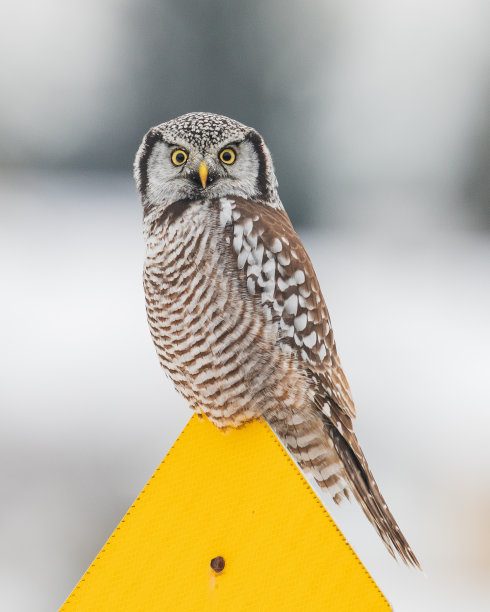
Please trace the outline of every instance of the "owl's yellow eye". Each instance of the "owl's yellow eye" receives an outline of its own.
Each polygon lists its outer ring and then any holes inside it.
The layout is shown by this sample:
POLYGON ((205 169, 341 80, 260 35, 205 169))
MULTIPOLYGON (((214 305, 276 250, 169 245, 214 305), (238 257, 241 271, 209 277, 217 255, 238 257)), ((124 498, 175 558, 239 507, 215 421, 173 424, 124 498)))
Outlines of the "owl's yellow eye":
POLYGON ((230 165, 234 163, 236 159, 236 155, 234 150, 230 148, 225 148, 219 153, 219 157, 222 162, 228 165, 230 165))
POLYGON ((179 149, 174 151, 173 152, 171 156, 171 160, 174 165, 179 166, 183 164, 187 161, 188 157, 188 154, 183 150, 179 149))

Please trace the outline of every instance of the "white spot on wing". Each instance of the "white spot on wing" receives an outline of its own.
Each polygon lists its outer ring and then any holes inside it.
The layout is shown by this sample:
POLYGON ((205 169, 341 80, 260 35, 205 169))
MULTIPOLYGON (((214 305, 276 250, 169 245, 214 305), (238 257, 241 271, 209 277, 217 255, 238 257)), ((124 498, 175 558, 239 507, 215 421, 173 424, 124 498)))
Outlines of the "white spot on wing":
POLYGON ((279 253, 282 249, 282 244, 278 238, 274 238, 274 239, 270 248, 270 249, 272 252, 273 253, 279 253))
POLYGON ((244 235, 247 236, 249 235, 253 228, 253 223, 251 219, 247 219, 244 225, 243 230, 244 235))
POLYGON ((233 242, 233 247, 236 253, 239 254, 242 249, 242 236, 240 235, 235 235, 233 242))
POLYGON ((262 244, 260 244, 253 249, 253 253, 255 261, 258 265, 262 265, 263 254, 264 248, 262 244))
POLYGON ((305 328, 307 324, 307 317, 305 313, 302 313, 302 314, 295 318, 294 321, 294 325, 297 331, 303 331, 305 328))
POLYGON ((308 348, 312 348, 316 343, 317 337, 317 335, 315 331, 314 331, 309 334, 309 335, 304 337, 304 343, 308 348))
POLYGON ((278 262, 284 266, 285 266, 289 265, 290 261, 290 257, 286 254, 285 254, 282 253, 277 256, 278 262))
POLYGON ((284 303, 284 307, 287 313, 295 315, 297 314, 298 302, 298 298, 296 294, 292 294, 284 303))
POLYGON ((247 238, 247 242, 254 250, 257 246, 257 240, 258 238, 256 234, 248 234, 246 240, 247 238))
POLYGON ((277 281, 278 287, 281 292, 283 292, 287 289, 288 285, 281 277, 278 277, 277 281))
POLYGON ((272 302, 273 298, 275 285, 273 280, 268 279, 265 283, 264 286, 264 292, 266 295, 266 299, 271 300, 272 302))
MULTIPOLYGON (((253 275, 257 276, 257 277, 261 275, 261 270, 260 266, 256 265, 250 265, 247 270, 247 276, 253 275)), ((250 259, 250 256, 247 258, 250 259)))
MULTIPOLYGON (((263 268, 263 273, 267 276, 272 278, 274 277, 275 269, 275 264, 274 260, 270 259, 264 263, 262 270, 263 268)), ((262 250, 263 250, 263 246, 261 245, 262 246, 262 250)))
POLYGON ((247 260, 248 256, 248 251, 244 249, 242 249, 238 255, 237 261, 238 269, 243 269, 247 260))
POLYGON ((294 275, 296 282, 300 285, 304 283, 305 281, 305 275, 303 271, 301 270, 297 270, 294 275))

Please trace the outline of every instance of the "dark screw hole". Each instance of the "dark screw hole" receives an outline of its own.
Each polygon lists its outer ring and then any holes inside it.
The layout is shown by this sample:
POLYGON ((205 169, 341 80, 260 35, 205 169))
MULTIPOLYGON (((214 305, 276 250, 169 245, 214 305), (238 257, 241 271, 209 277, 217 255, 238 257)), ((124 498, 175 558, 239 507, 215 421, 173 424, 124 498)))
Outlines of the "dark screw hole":
POLYGON ((217 573, 221 573, 223 570, 225 566, 225 561, 223 557, 221 556, 217 556, 211 560, 210 565, 213 571, 217 573))

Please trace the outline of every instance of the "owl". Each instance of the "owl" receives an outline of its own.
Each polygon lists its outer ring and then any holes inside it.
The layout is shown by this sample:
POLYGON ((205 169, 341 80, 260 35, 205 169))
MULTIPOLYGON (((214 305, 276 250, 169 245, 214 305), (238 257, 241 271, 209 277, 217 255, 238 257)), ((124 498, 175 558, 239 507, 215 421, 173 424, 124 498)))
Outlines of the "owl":
POLYGON ((133 170, 143 207, 146 248, 144 284, 148 322, 161 365, 193 410, 204 415, 219 428, 238 427, 253 419, 262 418, 270 425, 302 470, 311 474, 321 488, 328 491, 337 504, 353 495, 393 556, 397 553, 405 563, 419 567, 419 563, 383 499, 353 430, 356 409, 337 351, 330 319, 313 266, 280 200, 271 155, 259 132, 229 118, 209 113, 189 113, 150 129, 139 146, 133 170))

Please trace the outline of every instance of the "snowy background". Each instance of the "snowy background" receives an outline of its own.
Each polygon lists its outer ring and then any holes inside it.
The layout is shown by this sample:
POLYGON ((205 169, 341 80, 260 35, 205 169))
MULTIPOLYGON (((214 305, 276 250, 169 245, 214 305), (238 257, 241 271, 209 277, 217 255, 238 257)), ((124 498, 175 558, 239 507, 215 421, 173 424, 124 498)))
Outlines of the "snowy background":
POLYGON ((333 321, 339 350, 358 408, 357 432, 379 485, 424 568, 425 576, 393 563, 357 506, 327 507, 397 612, 415 610, 486 610, 490 596, 490 422, 489 389, 490 236, 489 7, 485 1, 278 1, 237 3, 176 1, 45 2, 2 3, 0 35, 0 250, 2 298, 0 304, 0 610, 53 612, 61 605, 191 416, 160 370, 146 324, 141 281, 142 256, 141 212, 131 178, 131 161, 142 135, 152 125, 193 109, 223 112, 259 129, 272 149, 283 199, 315 264, 333 321))

